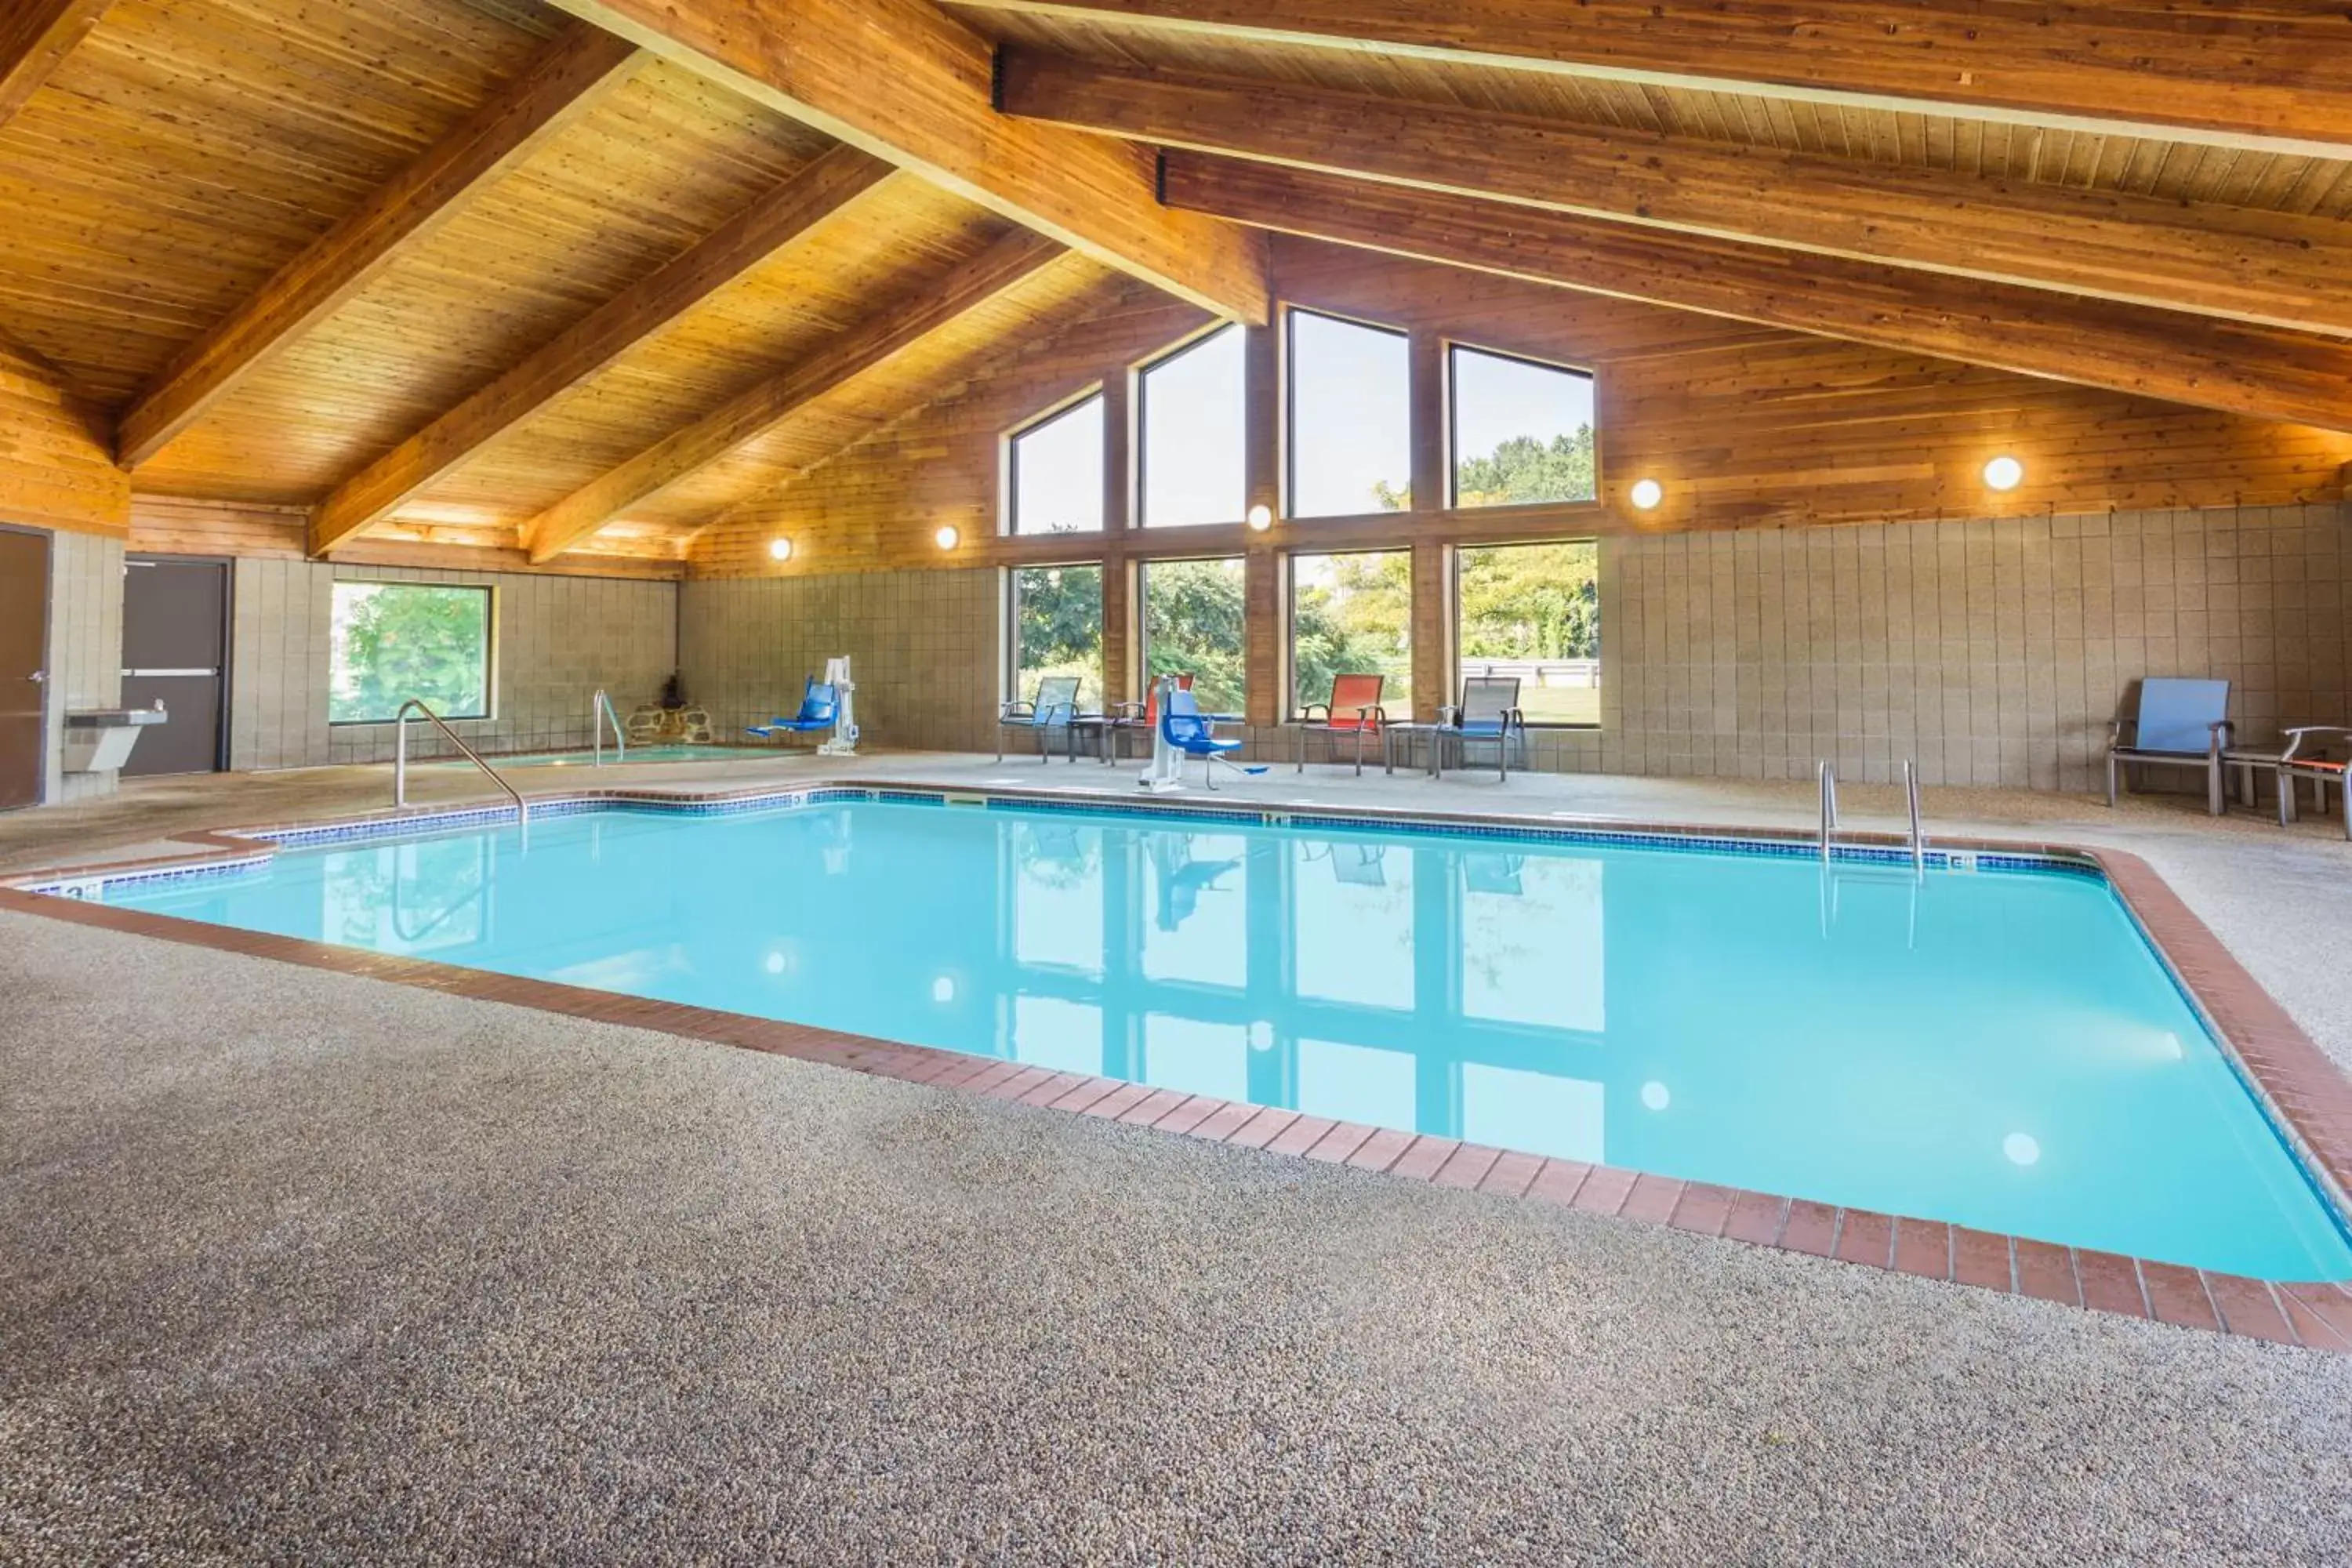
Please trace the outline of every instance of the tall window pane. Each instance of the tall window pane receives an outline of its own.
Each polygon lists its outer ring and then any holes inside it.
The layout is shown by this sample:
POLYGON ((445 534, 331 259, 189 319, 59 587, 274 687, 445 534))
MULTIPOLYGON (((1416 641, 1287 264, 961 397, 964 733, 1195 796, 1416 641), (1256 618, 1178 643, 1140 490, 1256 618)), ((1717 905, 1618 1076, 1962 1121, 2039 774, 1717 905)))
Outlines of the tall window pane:
POLYGON ((1245 510, 1244 333, 1231 325, 1150 366, 1139 377, 1140 463, 1140 521, 1147 527, 1241 522, 1245 510))
POLYGON ((1454 507, 1470 507, 1592 500, 1595 494, 1593 380, 1590 374, 1456 345, 1450 353, 1454 507))
POLYGON ((1411 700, 1411 553, 1401 551, 1294 556, 1291 575, 1291 638, 1294 715, 1310 703, 1328 703, 1334 677, 1344 674, 1376 674, 1384 677, 1382 706, 1401 718, 1409 714, 1411 700))
POLYGON ((1098 709, 1103 703, 1101 653, 1102 615, 1102 568, 1098 565, 1057 565, 1018 569, 1011 573, 1013 646, 1011 680, 1013 698, 1033 700, 1040 680, 1046 676, 1076 676, 1081 679, 1080 705, 1098 709))
POLYGON ((1017 535, 1101 531, 1105 485, 1104 405, 1097 394, 1015 435, 1011 441, 1010 531, 1017 535))
POLYGON ((1289 516, 1307 518, 1408 510, 1411 504, 1410 364, 1406 335, 1293 309, 1288 313, 1289 516))
POLYGON ((490 711, 491 590, 487 587, 337 581, 331 594, 330 722, 388 722, 409 699, 420 699, 445 719, 487 718, 490 711))
POLYGON ((1601 718, 1601 637, 1596 544, 1589 541, 1565 543, 1462 548, 1457 558, 1457 645, 1463 675, 1516 677, 1520 680, 1519 705, 1529 724, 1597 726, 1601 718))
POLYGON ((1244 710, 1244 564, 1239 557, 1149 563, 1143 568, 1145 668, 1152 682, 1165 675, 1190 674, 1202 711, 1239 714, 1244 710))

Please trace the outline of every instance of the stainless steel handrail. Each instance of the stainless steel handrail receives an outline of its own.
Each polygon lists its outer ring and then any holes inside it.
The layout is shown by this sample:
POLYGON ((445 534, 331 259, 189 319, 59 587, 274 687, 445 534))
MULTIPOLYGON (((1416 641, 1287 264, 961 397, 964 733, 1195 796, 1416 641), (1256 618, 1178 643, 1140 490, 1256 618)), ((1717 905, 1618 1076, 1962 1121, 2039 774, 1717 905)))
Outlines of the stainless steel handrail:
POLYGON ((614 738, 616 763, 625 763, 626 744, 625 732, 616 712, 604 689, 598 689, 592 696, 592 731, 593 739, 595 766, 603 765, 603 743, 604 723, 609 721, 614 738))
POLYGON ((407 764, 406 742, 408 717, 412 710, 425 717, 468 760, 483 772, 515 803, 519 825, 527 826, 527 805, 523 796, 507 779, 483 759, 421 700, 410 699, 400 707, 395 715, 396 737, 394 784, 395 806, 404 807, 407 764))
POLYGON ((1903 765, 1908 819, 1909 844, 1915 873, 1924 873, 1925 841, 1922 827, 1920 798, 1916 761, 1906 760, 1903 765))
POLYGON ((1838 823, 1835 773, 1832 763, 1826 759, 1817 763, 1821 795, 1820 856, 1825 863, 1832 858, 1832 835, 1838 823))

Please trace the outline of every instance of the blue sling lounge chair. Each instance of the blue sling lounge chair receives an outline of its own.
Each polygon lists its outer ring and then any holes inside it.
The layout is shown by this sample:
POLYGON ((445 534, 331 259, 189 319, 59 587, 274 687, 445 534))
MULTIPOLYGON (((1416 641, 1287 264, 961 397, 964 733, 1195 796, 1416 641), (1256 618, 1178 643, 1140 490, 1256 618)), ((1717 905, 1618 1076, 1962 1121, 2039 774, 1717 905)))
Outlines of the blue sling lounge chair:
POLYGON ((2224 755, 2232 743, 2233 727, 2226 715, 2230 686, 2227 680, 2151 677, 2140 680, 2136 716, 2112 721, 2106 763, 2106 801, 2111 808, 2117 803, 2119 773, 2126 773, 2126 782, 2152 765, 2189 770, 2205 774, 2208 811, 2216 817, 2224 814, 2224 755))
POLYGON ((1203 784, 1215 790, 1213 769, 1220 763, 1246 773, 1264 773, 1264 767, 1244 768, 1231 761, 1231 753, 1243 748, 1244 742, 1238 739, 1221 739, 1214 734, 1213 717, 1200 713, 1197 700, 1190 689, 1172 689, 1160 721, 1162 739, 1175 750, 1203 762, 1203 784))
POLYGON ((790 718, 777 717, 765 725, 748 727, 745 733, 764 739, 773 739, 787 735, 829 732, 835 728, 838 718, 838 696, 835 687, 811 676, 806 681, 803 700, 798 711, 790 718))

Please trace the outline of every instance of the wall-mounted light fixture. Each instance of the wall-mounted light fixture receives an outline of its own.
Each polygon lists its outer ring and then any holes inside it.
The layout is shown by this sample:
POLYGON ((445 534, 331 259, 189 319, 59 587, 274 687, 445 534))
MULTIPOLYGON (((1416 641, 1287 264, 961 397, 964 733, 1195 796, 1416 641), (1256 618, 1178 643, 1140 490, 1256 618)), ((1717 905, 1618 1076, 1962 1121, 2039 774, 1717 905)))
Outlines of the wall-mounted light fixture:
POLYGON ((960 531, 952 525, 942 525, 935 531, 934 540, 939 548, 943 551, 952 551, 960 542, 960 531))
POLYGON ((792 557, 793 546, 789 539, 780 537, 771 541, 767 551, 772 558, 778 562, 787 561, 792 557))
POLYGON ((1246 514, 1246 524, 1252 531, 1265 531, 1271 528, 1273 514, 1270 507, 1262 502, 1250 507, 1246 514))
POLYGON ((1643 478, 1634 482, 1628 493, 1631 503, 1638 510, 1654 510, 1663 501, 1664 490, 1660 482, 1654 479, 1643 478))
POLYGON ((2022 463, 2013 456, 2001 455, 1990 459, 1982 468, 1982 479, 1987 487, 1997 491, 2011 491, 2021 482, 2024 473, 2022 463))

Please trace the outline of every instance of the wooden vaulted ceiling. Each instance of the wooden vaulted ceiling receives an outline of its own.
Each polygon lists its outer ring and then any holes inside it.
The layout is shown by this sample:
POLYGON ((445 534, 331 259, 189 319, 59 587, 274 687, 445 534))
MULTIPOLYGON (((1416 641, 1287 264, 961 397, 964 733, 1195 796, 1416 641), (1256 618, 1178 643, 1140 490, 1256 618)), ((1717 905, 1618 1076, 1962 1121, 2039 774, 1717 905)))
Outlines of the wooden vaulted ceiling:
POLYGON ((139 491, 307 508, 314 550, 384 537, 675 557, 698 529, 772 503, 801 474, 950 391, 982 365, 1146 287, 1217 313, 1265 321, 1266 229, 1619 297, 1663 312, 1694 312, 2337 431, 2352 421, 2352 19, 2315 5, 2013 0, 1588 0, 1572 7, 1511 0, 14 0, 0 45, 0 327, 102 422, 139 491))

